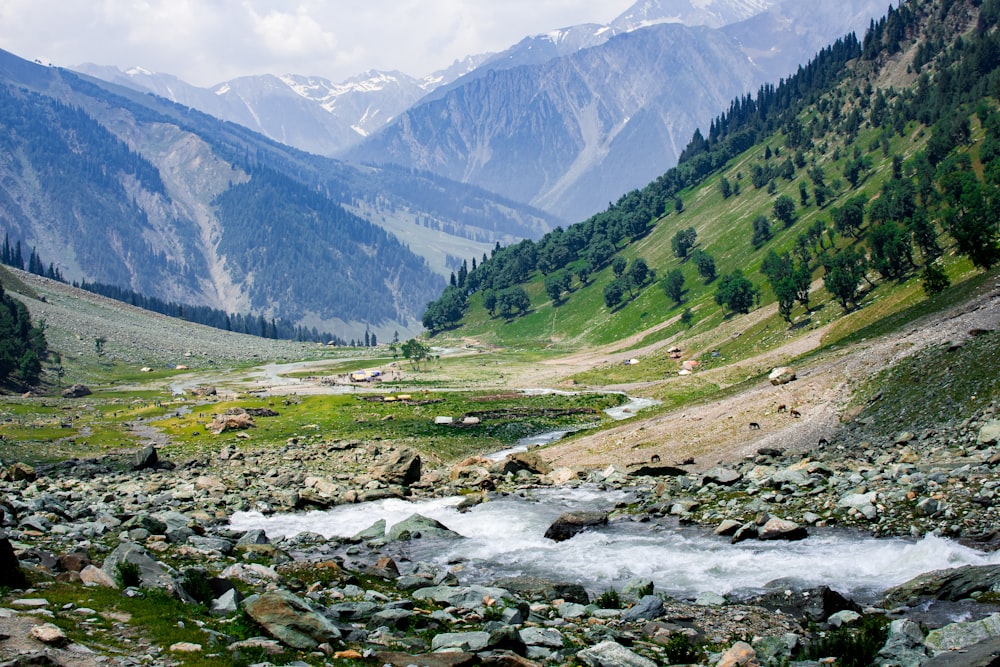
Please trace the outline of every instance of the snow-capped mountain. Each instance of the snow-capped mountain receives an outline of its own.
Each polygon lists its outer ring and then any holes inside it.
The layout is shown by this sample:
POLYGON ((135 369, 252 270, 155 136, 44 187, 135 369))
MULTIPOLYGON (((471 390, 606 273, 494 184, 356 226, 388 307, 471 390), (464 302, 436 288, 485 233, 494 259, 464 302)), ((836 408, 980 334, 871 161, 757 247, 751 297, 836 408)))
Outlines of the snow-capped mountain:
POLYGON ((250 128, 272 139, 312 153, 328 156, 343 152, 387 124, 400 113, 439 86, 446 84, 474 69, 487 56, 470 56, 454 63, 451 67, 419 79, 399 72, 370 71, 339 83, 320 77, 289 74, 281 76, 266 75, 242 77, 206 88, 190 85, 169 74, 151 72, 140 67, 125 70, 88 63, 72 68, 82 73, 145 92, 150 92, 175 102, 250 128))

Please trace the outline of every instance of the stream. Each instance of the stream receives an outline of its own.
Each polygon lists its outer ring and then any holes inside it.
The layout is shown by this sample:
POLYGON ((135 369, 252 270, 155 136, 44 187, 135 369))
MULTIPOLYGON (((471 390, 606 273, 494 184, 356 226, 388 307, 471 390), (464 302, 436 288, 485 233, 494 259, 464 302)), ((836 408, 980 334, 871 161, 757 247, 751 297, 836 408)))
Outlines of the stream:
POLYGON ((393 499, 300 514, 264 516, 254 512, 234 513, 230 524, 237 530, 263 529, 272 539, 309 531, 329 537, 350 537, 383 518, 389 527, 415 513, 435 519, 461 535, 464 539, 418 539, 399 544, 394 555, 402 570, 408 562, 431 562, 443 567, 462 562, 462 583, 484 583, 506 576, 530 575, 581 584, 593 594, 620 587, 633 578, 651 579, 658 590, 684 600, 708 592, 740 598, 771 588, 806 589, 825 584, 860 601, 873 601, 882 591, 927 571, 962 566, 1000 563, 1000 553, 984 554, 940 537, 928 536, 919 540, 873 537, 844 530, 812 530, 809 538, 795 542, 746 541, 733 545, 708 529, 680 526, 673 518, 660 521, 617 520, 558 544, 544 537, 545 530, 563 511, 611 508, 630 499, 628 492, 579 487, 536 489, 493 498, 464 513, 455 509, 461 498, 428 499, 415 502, 393 499))

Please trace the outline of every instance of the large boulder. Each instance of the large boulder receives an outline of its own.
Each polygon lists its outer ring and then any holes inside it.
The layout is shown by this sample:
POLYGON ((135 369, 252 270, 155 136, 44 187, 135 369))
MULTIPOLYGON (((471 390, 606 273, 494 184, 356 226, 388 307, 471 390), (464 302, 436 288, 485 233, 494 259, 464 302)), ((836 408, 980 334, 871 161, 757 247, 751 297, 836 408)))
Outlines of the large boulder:
POLYGON ((85 385, 81 384, 74 384, 62 390, 61 394, 63 398, 79 398, 87 396, 92 393, 91 389, 85 385))
POLYGON ((608 513, 603 511, 571 511, 563 514, 554 521, 545 532, 544 537, 559 542, 569 540, 577 534, 591 527, 606 525, 608 521, 608 513))
POLYGON ((758 531, 758 539, 763 540, 782 540, 791 541, 804 539, 808 536, 807 529, 791 521, 772 516, 758 531))
POLYGON ((503 465, 503 472, 515 474, 523 470, 536 475, 546 475, 552 472, 552 466, 545 461, 536 452, 518 452, 508 456, 503 465))
POLYGON ((589 595, 584 587, 578 584, 566 582, 559 582, 537 577, 525 576, 519 576, 494 581, 492 585, 506 590, 525 599, 534 600, 545 600, 562 599, 568 602, 586 605, 590 603, 589 595))
POLYGON ((205 428, 216 435, 231 431, 244 430, 257 427, 254 421, 249 414, 244 412, 237 414, 230 414, 216 415, 212 421, 206 424, 205 428))
POLYGON ((786 384, 796 379, 796 373, 794 368, 785 366, 787 367, 779 367, 772 370, 768 377, 771 384, 776 386, 786 384))
POLYGON ((149 445, 134 453, 131 458, 131 466, 132 470, 136 471, 155 468, 159 461, 156 447, 149 445))
POLYGON ((1000 612, 975 621, 957 622, 931 631, 927 634, 924 644, 935 655, 941 653, 960 650, 983 641, 1000 637, 1000 612))
POLYGON ((1000 565, 990 565, 976 566, 968 565, 959 568, 940 570, 925 573, 886 591, 883 606, 890 608, 919 604, 922 600, 931 599, 954 601, 970 597, 973 592, 1000 590, 1000 565))
POLYGON ((248 597, 243 604, 247 614, 274 638, 295 649, 307 651, 315 650, 320 644, 333 642, 341 639, 341 633, 335 625, 300 598, 285 590, 278 590, 248 597))
POLYGON ((408 486, 419 481, 421 476, 422 468, 421 458, 415 451, 404 446, 387 454, 374 471, 374 476, 387 484, 408 486))
POLYGON ((419 538, 458 538, 462 536, 451 530, 436 520, 418 514, 414 514, 403 521, 396 524, 389 528, 388 537, 391 541, 404 541, 419 538))
POLYGON ((635 653, 629 649, 613 641, 608 640, 577 653, 576 658, 589 667, 656 667, 657 663, 635 653))
POLYGON ((132 585, 152 589, 160 589, 175 597, 188 601, 192 601, 177 581, 176 577, 177 573, 170 567, 152 558, 145 548, 135 543, 125 542, 119 546, 107 556, 102 566, 103 571, 112 579, 119 580, 126 586, 132 585))

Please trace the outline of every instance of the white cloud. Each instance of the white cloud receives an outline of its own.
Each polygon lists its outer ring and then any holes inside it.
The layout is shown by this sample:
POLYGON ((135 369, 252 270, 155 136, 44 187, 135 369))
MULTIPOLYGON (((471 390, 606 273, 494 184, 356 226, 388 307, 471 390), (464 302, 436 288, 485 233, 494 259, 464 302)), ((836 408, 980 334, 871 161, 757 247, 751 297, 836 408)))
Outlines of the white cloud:
POLYGON ((615 0, 599 3, 588 0, 400 0, 300 0, 296 3, 278 0, 99 0, 91 3, 60 0, 3 0, 0 4, 0 47, 26 58, 67 66, 86 62, 123 67, 140 66, 150 70, 174 74, 194 84, 207 86, 242 75, 268 73, 318 75, 339 81, 369 69, 395 69, 418 76, 440 69, 462 56, 503 49, 526 36, 585 22, 608 22, 631 5, 633 0, 615 0))

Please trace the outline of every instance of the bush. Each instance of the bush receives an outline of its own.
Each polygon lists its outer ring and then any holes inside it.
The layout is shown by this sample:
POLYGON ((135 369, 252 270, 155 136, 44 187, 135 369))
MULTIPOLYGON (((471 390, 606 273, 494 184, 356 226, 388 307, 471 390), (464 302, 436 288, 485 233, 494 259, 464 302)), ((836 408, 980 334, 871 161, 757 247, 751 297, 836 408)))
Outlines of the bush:
POLYGON ((596 602, 601 609, 621 609, 621 600, 618 592, 613 589, 609 589, 600 594, 596 602))
POLYGON ((134 563, 126 561, 122 561, 117 568, 117 578, 118 582, 122 588, 135 587, 139 587, 141 583, 140 569, 138 565, 134 563))

